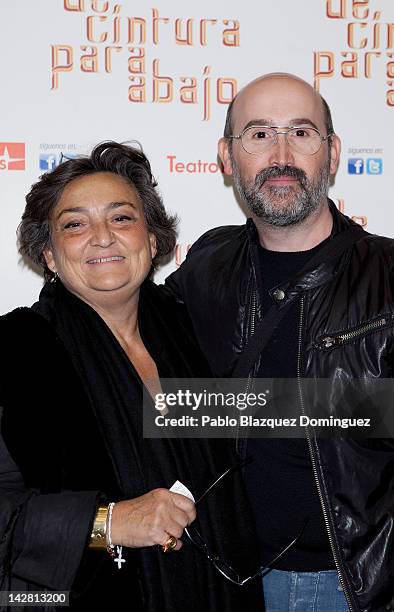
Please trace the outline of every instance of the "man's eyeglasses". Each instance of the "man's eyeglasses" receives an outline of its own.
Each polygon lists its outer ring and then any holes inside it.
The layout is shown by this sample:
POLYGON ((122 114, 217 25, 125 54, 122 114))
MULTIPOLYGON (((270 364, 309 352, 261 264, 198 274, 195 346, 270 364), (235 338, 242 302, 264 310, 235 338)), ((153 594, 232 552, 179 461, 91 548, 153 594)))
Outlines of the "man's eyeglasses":
MULTIPOLYGON (((257 577, 262 575, 270 570, 274 564, 282 558, 297 542, 301 537, 307 524, 309 519, 307 518, 304 522, 301 529, 294 539, 273 558, 267 565, 259 567, 257 571, 246 577, 242 577, 223 559, 215 552, 210 549, 197 529, 192 525, 185 527, 184 531, 193 545, 197 547, 226 579, 239 586, 242 586, 257 577)), ((246 465, 250 461, 248 460, 228 469, 216 479, 200 497, 195 503, 196 507, 227 475, 246 465)))
POLYGON ((323 138, 318 130, 312 127, 306 127, 302 126, 298 127, 274 126, 249 126, 240 135, 230 135, 229 139, 237 139, 241 140, 242 147, 247 153, 258 155, 264 154, 267 150, 278 142, 278 135, 284 135, 287 144, 299 153, 307 155, 312 155, 318 152, 323 142, 328 141, 332 133, 323 138))

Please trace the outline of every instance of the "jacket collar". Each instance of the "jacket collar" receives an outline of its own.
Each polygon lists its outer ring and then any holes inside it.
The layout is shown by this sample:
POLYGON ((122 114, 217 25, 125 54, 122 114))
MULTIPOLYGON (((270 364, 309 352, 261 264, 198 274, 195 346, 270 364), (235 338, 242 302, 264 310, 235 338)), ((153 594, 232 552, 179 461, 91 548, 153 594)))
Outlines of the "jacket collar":
MULTIPOLYGON (((284 306, 304 292, 311 289, 317 288, 332 281, 341 268, 338 265, 340 258, 344 256, 341 252, 338 257, 334 257, 303 274, 299 274, 285 282, 270 289, 269 293, 272 299, 273 303, 278 303, 276 296, 285 294, 280 301, 280 307, 284 306)), ((257 229, 252 219, 250 217, 246 223, 246 231, 250 245, 252 265, 256 279, 256 269, 259 264, 257 250, 259 246, 259 238, 257 229)), ((329 208, 333 218, 333 226, 334 230, 331 237, 345 230, 356 223, 348 217, 340 212, 332 200, 328 199, 329 208)))

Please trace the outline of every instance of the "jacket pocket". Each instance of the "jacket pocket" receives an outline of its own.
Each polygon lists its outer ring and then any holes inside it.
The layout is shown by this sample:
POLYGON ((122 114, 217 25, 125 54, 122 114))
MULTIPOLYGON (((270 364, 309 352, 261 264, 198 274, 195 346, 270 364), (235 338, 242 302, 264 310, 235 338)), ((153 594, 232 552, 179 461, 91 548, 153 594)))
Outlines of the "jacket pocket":
POLYGON ((383 329, 392 327, 394 324, 394 315, 390 314, 388 315, 383 315, 370 321, 353 328, 330 334, 325 334, 320 337, 315 344, 316 347, 323 350, 333 348, 344 345, 369 334, 383 329))

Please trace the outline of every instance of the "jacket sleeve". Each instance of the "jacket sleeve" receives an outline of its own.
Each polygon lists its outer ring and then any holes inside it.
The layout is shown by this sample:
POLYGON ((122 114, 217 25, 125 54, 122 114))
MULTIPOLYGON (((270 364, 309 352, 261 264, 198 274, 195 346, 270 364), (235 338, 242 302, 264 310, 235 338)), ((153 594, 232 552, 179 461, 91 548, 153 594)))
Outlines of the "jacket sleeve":
POLYGON ((171 274, 166 278, 164 288, 168 290, 176 299, 179 303, 183 303, 182 278, 183 273, 182 268, 182 264, 176 271, 171 274))
POLYGON ((28 583, 33 583, 52 590, 70 590, 88 542, 99 496, 98 492, 92 491, 81 492, 65 491, 55 494, 43 495, 34 490, 25 488, 22 476, 10 455, 2 437, 0 437, 0 587, 7 582, 11 587, 13 577, 28 583))
POLYGON ((190 269, 193 269, 195 262, 195 256, 204 246, 206 239, 210 237, 212 230, 210 230, 199 237, 197 241, 193 243, 186 256, 186 260, 182 263, 180 267, 166 278, 164 287, 176 298, 178 302, 183 303, 185 302, 185 291, 184 286, 187 277, 188 279, 190 269))
POLYGON ((193 300, 195 295, 200 295, 201 290, 208 287, 217 280, 216 276, 221 274, 221 270, 229 268, 228 272, 232 273, 232 265, 228 266, 229 258, 233 261, 238 262, 240 255, 248 243, 245 224, 240 226, 224 226, 211 229, 206 232, 195 241, 189 250, 185 260, 177 270, 167 277, 165 285, 179 301, 185 302, 188 307, 188 301, 193 300))

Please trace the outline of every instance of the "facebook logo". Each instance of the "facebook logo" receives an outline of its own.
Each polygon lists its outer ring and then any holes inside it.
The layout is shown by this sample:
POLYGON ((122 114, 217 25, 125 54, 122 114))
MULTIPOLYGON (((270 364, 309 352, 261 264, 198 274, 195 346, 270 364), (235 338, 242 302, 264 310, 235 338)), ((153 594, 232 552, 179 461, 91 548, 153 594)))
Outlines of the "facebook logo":
POLYGON ((368 158, 366 161, 366 170, 367 174, 376 175, 382 174, 383 170, 383 162, 382 158, 368 158))
POLYGON ((348 173, 358 175, 363 174, 364 170, 364 160, 360 158, 349 158, 348 161, 348 173))
POLYGON ((51 153, 53 154, 40 154, 39 162, 39 166, 41 170, 47 171, 51 171, 55 169, 59 162, 59 156, 56 156, 58 155, 51 153))

